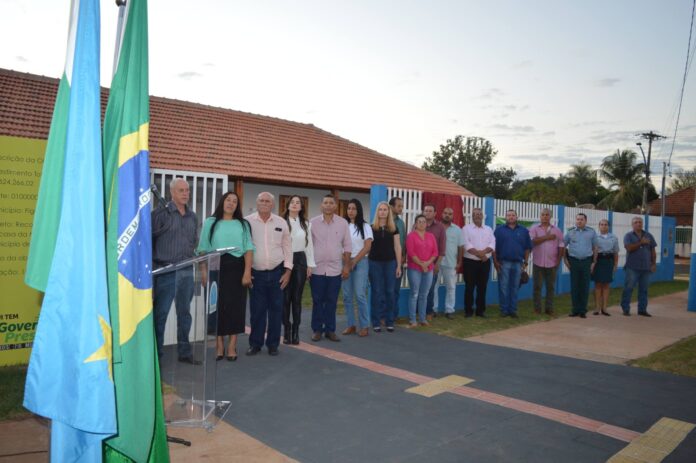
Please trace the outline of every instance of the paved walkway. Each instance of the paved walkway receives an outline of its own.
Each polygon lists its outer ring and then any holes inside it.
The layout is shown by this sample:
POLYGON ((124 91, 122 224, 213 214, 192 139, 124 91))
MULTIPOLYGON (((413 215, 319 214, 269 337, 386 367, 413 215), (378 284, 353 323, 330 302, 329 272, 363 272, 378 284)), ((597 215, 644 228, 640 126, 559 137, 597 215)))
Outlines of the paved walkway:
MULTIPOLYGON (((402 462, 600 462, 607 461, 692 463, 696 454, 696 402, 693 398, 696 380, 617 364, 622 352, 634 352, 611 347, 622 342, 607 343, 603 349, 582 349, 586 357, 599 360, 600 353, 610 364, 456 339, 403 329, 362 338, 345 335, 340 343, 308 343, 309 329, 304 325, 298 347, 281 346, 280 357, 269 357, 265 351, 254 357, 240 356, 239 361, 217 363, 217 399, 232 401, 232 407, 224 419, 210 434, 201 429, 168 428, 171 435, 192 440, 192 447, 170 444, 172 461, 251 462, 387 461, 402 462)), ((655 299, 651 304, 652 318, 613 316, 582 320, 567 318, 531 325, 542 333, 550 327, 565 330, 565 334, 552 339, 569 353, 593 339, 620 339, 619 332, 635 332, 633 338, 651 343, 653 350, 678 339, 696 319, 684 310, 684 294, 655 299), (562 338, 574 343, 572 348, 561 342, 562 338)), ((0 443, 15 445, 14 451, 0 452, 0 462, 47 461, 47 435, 45 423, 35 420, 0 424, 0 443), (21 458, 1 456, 25 451, 33 452, 21 458)), ((239 349, 242 353, 248 339, 242 336, 239 349)))
POLYGON ((643 357, 660 350, 688 336, 696 335, 696 312, 688 312, 686 308, 688 292, 682 292, 650 299, 648 311, 654 316, 650 318, 636 316, 634 303, 631 317, 621 316, 621 308, 617 306, 609 308, 610 317, 588 313, 587 319, 562 317, 543 323, 535 323, 497 332, 469 338, 468 340, 492 345, 509 347, 531 351, 616 364, 624 364, 631 360, 643 357))

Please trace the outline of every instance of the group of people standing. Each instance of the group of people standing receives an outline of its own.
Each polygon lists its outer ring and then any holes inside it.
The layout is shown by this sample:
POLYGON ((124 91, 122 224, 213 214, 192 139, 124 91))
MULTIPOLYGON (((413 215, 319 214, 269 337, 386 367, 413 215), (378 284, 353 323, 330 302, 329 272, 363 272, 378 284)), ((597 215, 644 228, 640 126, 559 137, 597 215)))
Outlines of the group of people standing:
MULTIPOLYGON (((516 211, 508 210, 506 214, 506 224, 498 227, 494 234, 496 240, 494 257, 499 283, 501 315, 517 318, 517 293, 523 272, 527 271, 530 251, 533 257, 533 296, 535 313, 540 314, 542 309, 542 288, 546 285, 545 314, 554 315, 553 303, 557 271, 562 259, 570 272, 572 309, 569 316, 586 318, 591 280, 595 283, 595 315, 611 316, 607 310, 609 289, 618 266, 619 256, 619 240, 610 230, 609 220, 603 219, 599 221, 599 233, 587 225, 587 216, 583 212, 576 215, 576 225, 563 234, 560 229, 551 223, 551 211, 545 208, 541 211, 540 222, 527 229, 518 223, 516 211)), ((638 315, 651 317, 647 310, 647 293, 650 274, 656 270, 656 241, 651 234, 643 229, 643 219, 637 216, 632 219, 632 230, 625 235, 623 241, 626 250, 625 279, 621 302, 622 314, 630 317, 630 303, 634 286, 638 286, 638 315)))
MULTIPOLYGON (((281 341, 286 344, 299 344, 303 289, 309 280, 312 295, 311 340, 317 342, 323 338, 338 343, 336 313, 338 294, 342 288, 347 324, 342 335, 368 336, 369 330, 393 332, 398 313, 402 271, 405 263, 411 291, 408 302, 409 327, 428 324, 437 314, 433 307, 440 274, 446 287, 445 318, 453 318, 457 275, 463 272, 465 284, 464 317, 486 317, 486 291, 492 263, 498 273, 501 317, 517 317, 517 293, 532 252, 535 313, 542 311, 542 286, 546 286, 545 313, 553 315, 556 273, 562 259, 571 271, 572 316, 586 317, 590 279, 595 281, 596 314, 610 315, 606 310, 608 290, 618 263, 618 239, 610 233, 607 220, 600 221, 599 233, 586 226, 586 216, 581 213, 576 216, 576 225, 564 235, 551 221, 551 210, 542 210, 539 223, 528 229, 518 223, 515 210, 506 211, 506 222, 494 231, 483 223, 483 211, 477 208, 472 211, 472 222, 461 228, 453 223, 454 211, 445 207, 438 222, 435 205, 427 204, 415 219, 413 229, 408 233, 402 218, 403 202, 399 197, 378 204, 371 224, 366 221, 360 200, 349 200, 344 218, 336 215, 337 201, 331 194, 323 196, 320 215, 308 220, 301 196, 290 196, 281 216, 274 214, 275 198, 270 192, 260 193, 256 199, 256 212, 244 217, 239 198, 233 191, 223 194, 212 216, 206 219, 198 235, 196 215, 188 208, 189 186, 185 179, 175 178, 170 184, 171 201, 152 212, 153 267, 157 269, 206 252, 231 248, 221 256, 218 277, 216 359, 238 360, 237 336, 244 332, 248 292, 250 313, 249 357, 258 354, 265 345, 270 355, 278 355, 281 341), (367 303, 369 281, 371 301, 367 303)), ((191 325, 190 304, 193 294, 193 268, 158 275, 154 285, 154 318, 159 352, 162 356, 164 329, 170 306, 176 304, 178 361, 195 364, 188 338, 191 325)), ((647 316, 647 285, 650 272, 655 270, 655 239, 642 228, 642 218, 633 218, 633 230, 623 240, 628 253, 626 265, 626 283, 622 301, 623 314, 629 315, 631 294, 634 286, 639 285, 638 314, 647 316)))

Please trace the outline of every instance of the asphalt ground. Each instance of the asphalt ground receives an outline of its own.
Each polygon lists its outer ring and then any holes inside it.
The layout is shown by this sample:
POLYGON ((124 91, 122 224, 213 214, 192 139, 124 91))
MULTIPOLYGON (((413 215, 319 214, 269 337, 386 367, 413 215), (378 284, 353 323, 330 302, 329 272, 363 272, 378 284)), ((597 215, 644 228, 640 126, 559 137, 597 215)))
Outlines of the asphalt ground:
MULTIPOLYGON (((405 392, 413 382, 326 357, 327 349, 432 378, 460 375, 473 380, 468 387, 523 400, 643 434, 663 416, 696 424, 696 379, 645 370, 481 344, 400 328, 394 333, 370 333, 369 337, 341 336, 341 342, 309 342, 310 330, 305 324, 301 331, 301 340, 307 348, 322 347, 323 355, 281 345, 279 357, 270 357, 265 349, 253 358, 243 355, 249 339, 240 336, 238 362, 217 361, 217 399, 233 403, 225 418, 228 423, 282 453, 301 462, 411 462, 428 460, 439 462, 604 462, 629 444, 625 441, 506 407, 447 392, 430 398, 405 392)), ((692 463, 696 460, 696 430, 662 461, 692 463)), ((346 325, 339 317, 338 327, 346 325)))

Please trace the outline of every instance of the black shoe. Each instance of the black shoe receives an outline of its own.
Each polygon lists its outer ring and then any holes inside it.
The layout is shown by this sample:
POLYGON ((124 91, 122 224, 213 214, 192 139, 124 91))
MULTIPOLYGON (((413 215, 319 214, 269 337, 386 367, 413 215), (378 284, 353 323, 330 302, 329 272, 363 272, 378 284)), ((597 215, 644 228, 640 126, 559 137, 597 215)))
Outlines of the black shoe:
POLYGON ((187 363, 193 365, 201 365, 201 361, 195 360, 194 361, 193 357, 180 357, 179 356, 178 361, 182 363, 187 363))
POLYGON ((387 332, 390 332, 391 333, 395 331, 395 328, 392 326, 387 326, 386 328, 387 332))
POLYGON ((570 312, 569 317, 576 317, 580 315, 576 313, 575 313, 571 313, 570 312))
POLYGON ((381 326, 375 326, 374 328, 373 326, 373 331, 377 333, 380 333, 382 331, 381 326))
POLYGON ((509 317, 516 319, 518 318, 518 315, 516 313, 512 313, 508 315, 511 316, 509 317))
POLYGON ((640 316, 651 317, 653 316, 647 312, 638 312, 639 317, 640 316))
POLYGON ((483 314, 477 314, 474 316, 482 318, 487 318, 487 316, 486 315, 482 313, 483 314))
POLYGON ((626 316, 631 316, 630 312, 623 312, 623 315, 626 316))
POLYGON ((465 313, 465 318, 470 318, 474 315, 471 313, 465 313))
POLYGON ((259 353, 261 349, 260 348, 255 346, 250 346, 252 347, 249 347, 246 353, 247 356, 251 356, 255 355, 259 353))
POLYGON ((299 326, 295 324, 292 328, 291 340, 291 344, 296 345, 300 344, 299 337, 299 326))
POLYGON ((279 351, 277 347, 268 347, 268 354, 271 356, 275 356, 279 355, 279 351))
POLYGON ((291 337, 290 330, 288 329, 286 329, 284 333, 283 340, 283 344, 287 344, 286 345, 291 343, 291 337))
POLYGON ((223 359, 224 357, 224 355, 217 355, 216 357, 216 361, 219 361, 223 359))
POLYGON ((585 313, 581 313, 580 315, 579 313, 579 317, 584 319, 587 318, 585 313))
POLYGON ((445 316, 448 320, 453 320, 454 318, 454 316, 450 313, 446 313, 445 316))
POLYGON ((233 362, 237 360, 238 356, 236 355, 232 355, 234 356, 227 356, 227 361, 233 362))

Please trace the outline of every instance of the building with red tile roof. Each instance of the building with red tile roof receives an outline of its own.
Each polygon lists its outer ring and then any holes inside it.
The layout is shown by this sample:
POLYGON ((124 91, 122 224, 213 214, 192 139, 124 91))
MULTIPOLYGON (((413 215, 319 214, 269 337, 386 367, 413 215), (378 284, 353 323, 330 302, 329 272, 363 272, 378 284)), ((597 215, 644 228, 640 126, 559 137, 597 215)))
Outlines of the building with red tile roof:
MULTIPOLYGON (((234 184, 237 191, 243 194, 246 185, 253 184, 331 191, 343 198, 369 193, 372 184, 382 184, 393 187, 460 195, 473 195, 468 190, 446 179, 308 124, 177 100, 150 96, 150 136, 151 168, 177 172, 220 174, 234 184)), ((47 139, 59 79, 0 69, 0 135, 38 139, 47 139)), ((108 94, 108 89, 102 89, 102 105, 104 110, 108 94)))
MULTIPOLYGON (((665 197, 665 215, 675 217, 677 226, 693 226, 694 199, 695 200, 696 187, 688 187, 670 194, 665 197)), ((662 198, 648 202, 648 209, 651 215, 661 215, 662 203, 662 198)))

